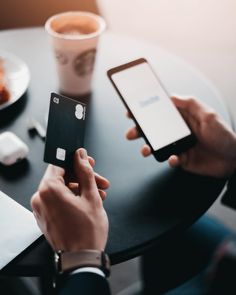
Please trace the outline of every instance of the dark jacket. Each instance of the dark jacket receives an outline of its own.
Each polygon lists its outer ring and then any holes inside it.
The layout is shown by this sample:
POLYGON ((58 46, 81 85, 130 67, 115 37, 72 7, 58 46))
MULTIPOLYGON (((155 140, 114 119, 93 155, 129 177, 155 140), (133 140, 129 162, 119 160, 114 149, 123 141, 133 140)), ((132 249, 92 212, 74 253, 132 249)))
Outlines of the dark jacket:
POLYGON ((81 273, 75 274, 67 277, 67 278, 61 287, 60 291, 59 292, 60 295, 92 295, 96 294, 103 295, 109 295, 111 294, 109 286, 107 279, 97 274, 88 272, 83 272, 81 273))

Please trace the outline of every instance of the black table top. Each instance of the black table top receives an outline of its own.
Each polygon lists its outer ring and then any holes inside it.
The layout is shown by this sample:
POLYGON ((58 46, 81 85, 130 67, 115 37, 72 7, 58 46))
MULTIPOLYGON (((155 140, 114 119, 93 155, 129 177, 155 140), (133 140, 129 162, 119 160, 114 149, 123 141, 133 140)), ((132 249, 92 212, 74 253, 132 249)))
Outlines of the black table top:
MULTIPOLYGON (((113 264, 121 262, 141 254, 150 246, 189 226, 207 210, 217 198, 224 185, 224 181, 195 175, 176 169, 170 169, 166 163, 159 164, 153 157, 146 159, 141 157, 139 150, 143 139, 133 142, 125 141, 124 132, 133 123, 125 118, 125 109, 116 94, 106 76, 106 70, 115 65, 140 57, 146 57, 153 65, 169 92, 195 95, 214 107, 229 123, 229 116, 215 89, 198 73, 185 62, 158 48, 115 35, 111 33, 107 33, 102 36, 99 48, 94 76, 93 93, 87 101, 89 105, 89 113, 86 134, 85 145, 90 155, 96 159, 96 170, 110 180, 111 186, 108 192, 108 196, 104 204, 107 211, 110 223, 109 238, 106 250, 110 255, 113 264)), ((50 92, 57 91, 56 75, 53 58, 46 35, 42 28, 1 31, 0 36, 1 48, 16 54, 28 64, 31 74, 31 81, 27 93, 16 103, 4 111, 0 112, 0 132, 9 130, 14 132, 27 143, 30 149, 28 161, 20 163, 13 168, 0 167, 0 189, 30 210, 30 199, 37 187, 46 167, 43 161, 44 142, 38 137, 30 137, 26 128, 27 117, 32 116, 44 124, 49 102, 50 92)), ((45 240, 41 239, 33 245, 2 270, 0 274, 17 275, 39 275, 51 267, 51 250, 45 240)))

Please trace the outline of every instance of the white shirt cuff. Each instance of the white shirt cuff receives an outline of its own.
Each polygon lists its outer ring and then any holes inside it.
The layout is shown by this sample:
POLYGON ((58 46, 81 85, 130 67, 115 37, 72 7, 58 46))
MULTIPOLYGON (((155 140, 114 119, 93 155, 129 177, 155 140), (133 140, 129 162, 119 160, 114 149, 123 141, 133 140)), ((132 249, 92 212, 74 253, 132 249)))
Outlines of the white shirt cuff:
POLYGON ((94 273, 99 275, 103 277, 105 277, 105 275, 103 271, 98 268, 94 267, 82 267, 80 268, 79 268, 71 272, 70 275, 73 275, 78 273, 87 272, 94 273))

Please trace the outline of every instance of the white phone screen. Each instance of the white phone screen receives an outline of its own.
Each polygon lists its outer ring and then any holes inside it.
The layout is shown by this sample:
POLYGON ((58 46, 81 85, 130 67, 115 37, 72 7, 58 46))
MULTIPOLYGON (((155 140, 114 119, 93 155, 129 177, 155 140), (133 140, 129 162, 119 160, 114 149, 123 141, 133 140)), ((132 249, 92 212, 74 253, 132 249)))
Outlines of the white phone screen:
POLYGON ((116 73, 112 74, 112 79, 137 121, 152 147, 154 151, 158 150, 191 134, 190 130, 177 109, 161 85, 148 63, 142 63, 116 73))

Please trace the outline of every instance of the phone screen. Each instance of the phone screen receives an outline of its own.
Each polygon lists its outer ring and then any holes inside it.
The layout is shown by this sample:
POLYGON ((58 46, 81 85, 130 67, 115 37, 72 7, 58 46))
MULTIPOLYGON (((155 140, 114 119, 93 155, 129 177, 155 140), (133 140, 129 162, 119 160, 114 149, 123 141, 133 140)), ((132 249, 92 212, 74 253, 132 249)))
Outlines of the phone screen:
POLYGON ((158 150, 183 138, 191 134, 190 130, 177 109, 161 85, 156 76, 147 62, 141 63, 112 74, 112 79, 129 108, 133 114, 137 122, 148 140, 154 151, 158 150))

